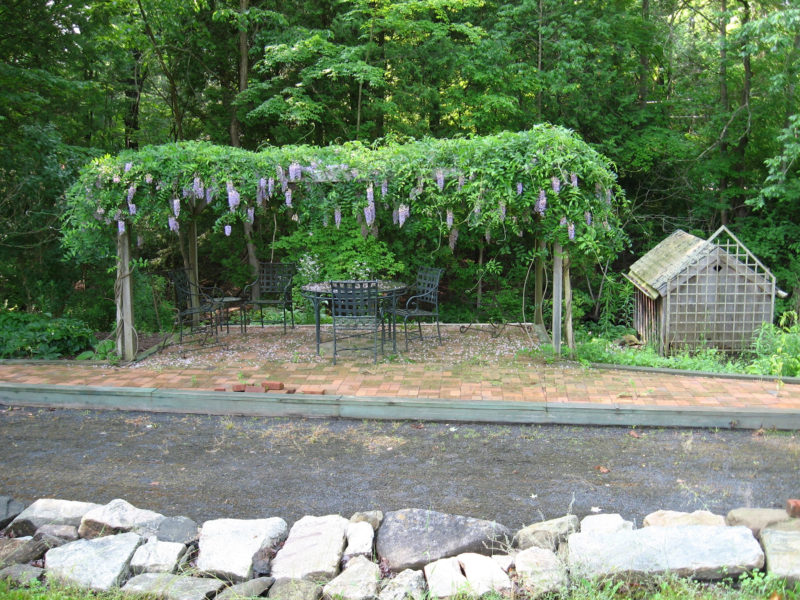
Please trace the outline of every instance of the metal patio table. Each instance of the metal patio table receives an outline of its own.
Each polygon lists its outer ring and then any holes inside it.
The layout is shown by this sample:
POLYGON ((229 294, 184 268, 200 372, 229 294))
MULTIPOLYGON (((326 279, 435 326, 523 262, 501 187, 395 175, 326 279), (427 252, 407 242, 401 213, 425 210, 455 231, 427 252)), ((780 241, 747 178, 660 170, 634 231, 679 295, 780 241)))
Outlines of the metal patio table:
MULTIPOLYGON (((332 297, 330 281, 323 282, 312 282, 301 287, 301 295, 312 303, 315 318, 316 352, 320 355, 320 342, 321 338, 320 327, 320 312, 322 303, 329 303, 332 297)), ((379 297, 384 306, 395 308, 398 298, 406 292, 408 285, 402 282, 387 280, 377 280, 379 297)), ((388 324, 393 346, 393 352, 396 352, 396 323, 393 317, 388 324)))

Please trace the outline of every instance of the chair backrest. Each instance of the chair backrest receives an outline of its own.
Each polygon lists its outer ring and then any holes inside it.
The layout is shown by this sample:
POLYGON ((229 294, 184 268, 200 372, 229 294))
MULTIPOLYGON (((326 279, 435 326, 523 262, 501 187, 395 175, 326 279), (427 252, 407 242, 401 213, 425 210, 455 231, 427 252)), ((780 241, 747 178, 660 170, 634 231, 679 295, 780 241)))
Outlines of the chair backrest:
POLYGON ((420 267, 418 271, 413 294, 417 296, 419 301, 426 302, 438 307, 438 300, 439 282, 445 269, 430 267, 420 267))
POLYGON ((331 312, 335 323, 338 318, 351 319, 377 317, 378 311, 378 292, 377 281, 362 281, 344 280, 344 281, 330 281, 332 295, 331 312))
POLYGON ((292 263, 283 263, 261 262, 259 265, 259 290, 262 295, 273 295, 277 294, 290 293, 291 286, 293 277, 296 272, 296 265, 292 263))
POLYGON ((176 307, 179 311, 186 311, 191 305, 191 287, 186 269, 177 269, 169 272, 168 276, 172 285, 175 299, 176 307))

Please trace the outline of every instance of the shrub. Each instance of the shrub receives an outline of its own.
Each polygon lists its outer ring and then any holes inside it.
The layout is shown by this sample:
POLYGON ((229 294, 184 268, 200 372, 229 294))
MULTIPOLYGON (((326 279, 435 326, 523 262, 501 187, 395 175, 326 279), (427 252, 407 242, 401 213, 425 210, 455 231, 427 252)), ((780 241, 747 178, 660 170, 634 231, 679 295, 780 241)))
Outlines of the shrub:
POLYGON ((69 318, 54 318, 46 313, 27 313, 9 310, 0 310, 0 358, 29 358, 52 359, 64 356, 73 356, 91 347, 94 340, 93 332, 84 322, 69 318))
POLYGON ((788 311, 781 316, 778 327, 770 323, 763 325, 754 343, 755 358, 746 370, 751 373, 781 376, 800 376, 800 325, 797 313, 793 311, 788 311))

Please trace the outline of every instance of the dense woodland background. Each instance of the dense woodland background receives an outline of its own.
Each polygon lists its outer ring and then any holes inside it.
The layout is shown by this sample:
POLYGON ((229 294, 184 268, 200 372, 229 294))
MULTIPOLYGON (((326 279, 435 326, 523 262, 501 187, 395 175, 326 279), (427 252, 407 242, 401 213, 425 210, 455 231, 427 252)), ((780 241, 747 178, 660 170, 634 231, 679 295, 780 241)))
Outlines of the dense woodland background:
MULTIPOLYGON (((623 217, 629 242, 614 264, 588 265, 576 280, 576 301, 585 319, 624 319, 628 285, 615 274, 678 227, 705 237, 724 223, 777 275, 780 288, 795 292, 776 312, 795 307, 800 285, 800 12, 796 0, 517 0, 300 0, 289 2, 246 0, 99 0, 76 3, 63 0, 5 0, 0 6, 0 301, 9 307, 82 317, 95 328, 108 328, 113 320, 113 248, 98 249, 95 256, 69 256, 60 244, 65 192, 80 168, 93 156, 177 140, 203 140, 251 149, 274 145, 460 136, 522 130, 543 121, 568 127, 613 161, 632 209, 623 217)), ((452 300, 474 290, 474 281, 492 264, 498 289, 516 303, 527 264, 515 260, 515 247, 465 240, 449 260, 447 286, 452 300)), ((150 263, 138 276, 141 323, 156 314, 164 283, 152 274, 176 263, 176 249, 167 244, 140 250, 150 263)), ((247 270, 244 244, 217 235, 200 238, 210 275, 247 270)), ((419 249, 390 247, 394 270, 412 267, 419 249)), ((254 236, 264 257, 272 251, 273 224, 256 224, 254 236)), ((289 222, 279 225, 287 254, 297 242, 289 222)), ((466 318, 451 306, 452 318, 466 318)))

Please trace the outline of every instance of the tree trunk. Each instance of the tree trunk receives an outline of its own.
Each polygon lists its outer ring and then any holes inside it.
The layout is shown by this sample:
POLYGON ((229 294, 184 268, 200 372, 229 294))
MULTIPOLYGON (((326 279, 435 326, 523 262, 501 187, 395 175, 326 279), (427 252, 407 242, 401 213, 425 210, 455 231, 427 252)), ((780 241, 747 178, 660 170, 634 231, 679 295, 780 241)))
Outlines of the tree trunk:
POLYGON ((573 313, 572 292, 570 274, 570 255, 565 251, 563 263, 564 296, 565 300, 564 321, 565 336, 570 358, 574 358, 575 344, 573 326, 573 313))
MULTIPOLYGON (((649 88, 648 81, 650 70, 650 66, 649 55, 646 46, 646 42, 643 42, 642 46, 639 51, 640 66, 639 79, 639 89, 638 93, 640 106, 645 107, 649 93, 649 88)), ((650 14, 650 4, 649 0, 642 0, 642 19, 645 25, 649 22, 650 14)))
MULTIPOLYGON (((241 93, 247 89, 249 69, 249 57, 248 34, 247 27, 240 23, 238 34, 239 66, 238 91, 241 93)), ((230 139, 232 147, 241 147, 241 126, 236 111, 236 107, 232 103, 231 108, 230 139)), ((250 0, 240 0, 240 14, 243 15, 249 10, 249 4, 250 0)))
POLYGON ((536 244, 538 252, 535 261, 535 276, 534 299, 535 306, 534 319, 534 323, 544 327, 543 312, 544 288, 544 266, 546 246, 544 240, 538 240, 536 244))
POLYGON ((552 327, 552 343, 555 355, 560 356, 561 351, 562 309, 563 261, 563 251, 561 246, 558 242, 554 242, 553 247, 553 304, 552 327))
POLYGON ((138 49, 133 49, 131 53, 133 61, 132 71, 129 78, 125 81, 125 93, 127 104, 127 109, 124 118, 124 125, 125 149, 138 149, 138 140, 140 104, 141 96, 144 84, 144 76, 141 70, 142 64, 142 52, 138 49))
MULTIPOLYGON (((727 26, 728 22, 727 9, 727 0, 721 0, 721 12, 719 26, 719 47, 720 57, 719 80, 720 105, 723 112, 726 116, 729 115, 731 107, 728 93, 727 78, 727 26)), ((721 160, 722 168, 727 170, 728 156, 728 151, 727 132, 722 131, 720 140, 719 151, 721 160)), ((720 178, 719 185, 719 190, 720 196, 725 196, 728 186, 728 180, 727 175, 723 173, 720 178)), ((720 218, 722 225, 728 225, 728 209, 726 205, 721 211, 720 218)))

